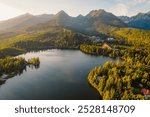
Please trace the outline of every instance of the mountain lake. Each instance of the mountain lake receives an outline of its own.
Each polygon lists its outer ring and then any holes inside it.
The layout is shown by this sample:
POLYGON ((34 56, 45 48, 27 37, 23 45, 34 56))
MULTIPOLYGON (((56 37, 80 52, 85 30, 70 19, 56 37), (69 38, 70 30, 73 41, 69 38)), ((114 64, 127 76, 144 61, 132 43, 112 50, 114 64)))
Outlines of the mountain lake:
POLYGON ((105 62, 110 61, 114 61, 116 60, 108 57, 100 56, 93 56, 85 54, 78 50, 66 50, 52 49, 50 50, 34 52, 30 52, 19 56, 25 57, 25 59, 31 58, 34 57, 39 57, 40 61, 40 65, 39 68, 27 67, 23 72, 23 73, 12 77, 8 79, 5 83, 0 85, 0 99, 3 100, 96 100, 101 99, 98 92, 93 88, 91 86, 88 82, 87 78, 90 71, 92 69, 96 66, 102 66, 105 62))

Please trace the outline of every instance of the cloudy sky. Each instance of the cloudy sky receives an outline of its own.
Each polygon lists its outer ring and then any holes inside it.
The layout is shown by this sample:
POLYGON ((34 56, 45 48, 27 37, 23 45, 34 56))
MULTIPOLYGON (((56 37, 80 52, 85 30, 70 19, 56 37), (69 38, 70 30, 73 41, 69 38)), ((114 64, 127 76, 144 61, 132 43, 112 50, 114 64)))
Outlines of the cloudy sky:
POLYGON ((99 9, 103 9, 107 11, 111 12, 116 15, 126 15, 131 16, 136 14, 140 12, 146 12, 150 11, 150 0, 0 0, 0 20, 2 20, 17 16, 26 13, 30 13, 35 15, 40 14, 46 13, 49 14, 54 14, 61 10, 62 10, 66 11, 69 15, 74 16, 76 16, 80 14, 85 15, 90 11, 92 10, 99 9))

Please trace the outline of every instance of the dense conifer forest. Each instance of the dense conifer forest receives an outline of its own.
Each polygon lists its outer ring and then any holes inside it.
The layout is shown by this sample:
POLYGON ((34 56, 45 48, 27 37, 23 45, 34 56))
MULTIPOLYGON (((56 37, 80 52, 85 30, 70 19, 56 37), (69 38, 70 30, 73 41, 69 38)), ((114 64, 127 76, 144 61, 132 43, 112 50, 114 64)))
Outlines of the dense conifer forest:
MULTIPOLYGON (((149 36, 150 34, 147 30, 147 33, 143 31, 140 32, 139 29, 134 35, 131 29, 127 32, 126 29, 124 33, 123 34, 122 30, 116 32, 117 35, 116 38, 118 35, 126 40, 130 46, 120 45, 114 45, 112 46, 112 50, 106 50, 101 48, 101 46, 97 45, 81 45, 80 47, 81 51, 82 51, 89 54, 100 55, 105 55, 111 57, 120 57, 123 61, 124 62, 119 62, 119 61, 112 63, 113 62, 108 62, 104 64, 104 65, 100 67, 96 67, 92 70, 90 72, 88 78, 89 83, 95 88, 96 88, 102 97, 102 99, 126 99, 124 100, 131 99, 147 99, 141 91, 144 88, 149 90, 150 88, 150 49, 149 36)), ((134 32, 137 29, 133 29, 134 32)))
POLYGON ((39 58, 34 58, 28 59, 28 61, 25 60, 25 58, 19 57, 14 57, 16 58, 8 56, 2 59, 0 59, 0 77, 2 77, 0 80, 0 84, 3 84, 7 79, 11 78, 16 75, 21 74, 22 74, 23 71, 27 69, 26 68, 27 66, 32 67, 30 66, 37 68, 38 68, 40 64, 40 62, 39 58))

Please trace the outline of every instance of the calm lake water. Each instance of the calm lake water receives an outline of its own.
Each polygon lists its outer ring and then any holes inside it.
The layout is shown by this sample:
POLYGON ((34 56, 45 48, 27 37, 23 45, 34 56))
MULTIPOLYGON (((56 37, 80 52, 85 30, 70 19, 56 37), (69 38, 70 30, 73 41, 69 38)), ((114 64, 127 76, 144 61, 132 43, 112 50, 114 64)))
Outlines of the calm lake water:
POLYGON ((32 68, 27 67, 26 71, 25 71, 20 75, 15 76, 12 78, 7 80, 4 84, 0 85, 0 99, 23 100, 21 99, 30 100, 28 99, 35 100, 52 100, 50 99, 57 100, 75 100, 73 99, 80 100, 93 100, 100 99, 98 92, 89 85, 87 79, 88 74, 90 70, 96 66, 102 65, 107 61, 115 61, 112 59, 107 57, 99 56, 93 56, 87 55, 78 50, 58 50, 55 49, 51 50, 35 52, 28 53, 24 55, 20 55, 27 59, 33 57, 39 57, 41 63, 39 68, 38 69, 32 68))

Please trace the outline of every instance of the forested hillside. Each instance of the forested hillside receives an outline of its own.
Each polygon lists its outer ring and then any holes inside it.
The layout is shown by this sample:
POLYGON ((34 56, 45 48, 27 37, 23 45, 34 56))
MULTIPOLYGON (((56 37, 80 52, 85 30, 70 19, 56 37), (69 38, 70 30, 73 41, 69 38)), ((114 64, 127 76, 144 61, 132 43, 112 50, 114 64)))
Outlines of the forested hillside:
MULTIPOLYGON (((112 28, 112 29, 108 31, 108 33, 118 39, 125 40, 129 45, 130 46, 118 45, 114 46, 114 50, 108 51, 107 49, 108 56, 113 57, 118 56, 124 61, 122 62, 114 62, 116 63, 109 62, 105 63, 102 67, 97 67, 95 68, 89 73, 88 80, 92 86, 96 88, 99 92, 102 97, 102 99, 126 99, 124 100, 131 99, 147 99, 141 91, 143 89, 141 88, 150 89, 150 37, 150 33, 149 31, 137 30, 139 29, 126 28, 122 29, 112 28), (117 51, 115 50, 117 47, 117 51)), ((101 55, 101 54, 98 47, 92 46, 84 46, 84 48, 82 47, 81 49, 82 51, 90 54, 93 53, 97 55, 101 55)))
POLYGON ((46 30, 40 31, 27 33, 18 35, 10 38, 2 39, 0 41, 0 49, 1 57, 3 56, 12 55, 16 53, 18 54, 27 51, 38 50, 42 49, 59 48, 69 48, 76 49, 78 48, 80 44, 86 43, 90 43, 90 41, 89 36, 87 36, 83 34, 77 33, 73 31, 64 28, 58 27, 52 27, 48 29, 50 30, 46 30))

